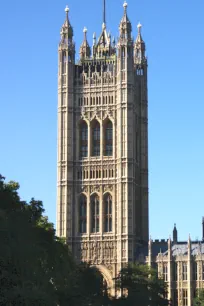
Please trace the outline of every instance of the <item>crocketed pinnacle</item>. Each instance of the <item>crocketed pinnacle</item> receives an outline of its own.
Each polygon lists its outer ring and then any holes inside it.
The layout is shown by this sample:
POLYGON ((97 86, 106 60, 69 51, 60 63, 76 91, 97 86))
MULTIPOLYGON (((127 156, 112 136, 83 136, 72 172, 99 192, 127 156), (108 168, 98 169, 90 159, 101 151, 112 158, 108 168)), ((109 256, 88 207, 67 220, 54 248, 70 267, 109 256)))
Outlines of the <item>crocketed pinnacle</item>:
POLYGON ((127 14, 127 9, 128 5, 126 1, 125 1, 123 5, 124 9, 124 13, 120 23, 120 33, 125 33, 129 34, 130 37, 130 35, 132 30, 132 26, 127 14))
POLYGON ((80 48, 80 54, 81 58, 85 58, 90 57, 91 53, 91 49, 87 40, 87 29, 85 26, 83 30, 84 35, 84 39, 80 48))
POLYGON ((70 23, 68 13, 69 15, 69 9, 67 5, 65 9, 66 16, 65 21, 62 27, 61 34, 67 35, 69 39, 73 37, 73 29, 70 23))

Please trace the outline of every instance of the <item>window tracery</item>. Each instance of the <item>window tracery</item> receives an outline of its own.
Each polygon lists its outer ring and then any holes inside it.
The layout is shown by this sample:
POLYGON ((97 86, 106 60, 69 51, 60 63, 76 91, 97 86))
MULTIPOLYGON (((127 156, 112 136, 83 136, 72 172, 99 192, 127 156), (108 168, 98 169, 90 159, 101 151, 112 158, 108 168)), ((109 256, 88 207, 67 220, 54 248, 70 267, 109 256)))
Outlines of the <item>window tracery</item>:
POLYGON ((106 194, 104 197, 104 231, 107 232, 112 232, 112 198, 110 194, 106 194))
POLYGON ((97 196, 96 194, 91 197, 91 229, 92 233, 96 233, 99 232, 99 199, 98 194, 97 196))
POLYGON ((80 126, 80 157, 87 157, 88 155, 88 127, 86 122, 84 121, 83 121, 80 126))
POLYGON ((95 119, 92 123, 92 156, 100 156, 100 125, 98 121, 96 120, 95 119))
POLYGON ((112 156, 113 152, 113 126, 111 121, 109 120, 108 119, 104 125, 104 155, 107 156, 112 156))
POLYGON ((80 197, 79 204, 79 232, 82 233, 86 233, 87 229, 87 199, 85 195, 81 195, 80 197))

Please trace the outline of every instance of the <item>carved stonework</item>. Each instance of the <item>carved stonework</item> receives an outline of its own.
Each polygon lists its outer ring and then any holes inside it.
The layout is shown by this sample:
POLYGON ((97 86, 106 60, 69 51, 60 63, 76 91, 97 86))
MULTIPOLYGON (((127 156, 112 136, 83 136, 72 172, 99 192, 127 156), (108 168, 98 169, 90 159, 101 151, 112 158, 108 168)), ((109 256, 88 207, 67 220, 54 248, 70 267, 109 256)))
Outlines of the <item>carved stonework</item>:
POLYGON ((100 186, 98 185, 96 186, 91 186, 90 191, 91 189, 91 193, 96 192, 100 192, 100 186))
POLYGON ((80 191, 86 193, 88 193, 88 186, 83 186, 79 187, 80 191))
POLYGON ((96 106, 91 114, 91 120, 96 119, 100 120, 101 114, 101 113, 97 107, 96 106))
POLYGON ((103 192, 112 191, 113 191, 113 186, 111 185, 106 185, 107 186, 104 186, 103 190, 105 191, 103 192))
POLYGON ((85 107, 82 107, 81 112, 81 116, 80 117, 83 121, 83 119, 87 119, 88 120, 89 119, 89 115, 85 107))

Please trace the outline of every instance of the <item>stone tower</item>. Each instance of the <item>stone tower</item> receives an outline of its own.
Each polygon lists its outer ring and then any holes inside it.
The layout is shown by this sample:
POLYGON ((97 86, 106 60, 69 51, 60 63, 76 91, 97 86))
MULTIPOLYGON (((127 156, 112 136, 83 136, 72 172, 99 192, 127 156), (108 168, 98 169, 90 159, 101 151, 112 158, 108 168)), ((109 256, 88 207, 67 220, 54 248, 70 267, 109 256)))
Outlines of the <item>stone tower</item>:
POLYGON ((145 44, 141 35, 141 27, 139 23, 136 41, 132 39, 132 26, 127 15, 127 4, 125 1, 123 15, 119 27, 119 37, 117 41, 106 31, 105 12, 101 35, 98 39, 93 34, 93 44, 91 49, 87 39, 87 28, 83 29, 84 37, 80 49, 80 61, 75 63, 75 45, 73 39, 73 30, 69 18, 69 9, 65 8, 66 18, 61 30, 61 40, 59 44, 58 104, 58 187, 57 210, 57 235, 65 238, 76 259, 90 262, 99 269, 110 287, 114 290, 112 280, 119 272, 124 264, 135 260, 137 246, 147 242, 149 237, 148 220, 148 133, 147 92, 147 60, 145 54, 145 44))

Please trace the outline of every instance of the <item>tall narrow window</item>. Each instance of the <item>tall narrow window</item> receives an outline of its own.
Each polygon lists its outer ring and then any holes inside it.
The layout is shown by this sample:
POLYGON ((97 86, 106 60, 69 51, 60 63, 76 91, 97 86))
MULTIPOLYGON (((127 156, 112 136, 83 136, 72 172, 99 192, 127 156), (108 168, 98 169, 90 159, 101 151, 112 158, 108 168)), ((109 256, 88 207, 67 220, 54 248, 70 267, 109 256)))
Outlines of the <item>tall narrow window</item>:
POLYGON ((107 232, 111 232, 112 230, 112 198, 110 194, 106 194, 104 197, 104 231, 107 232))
POLYGON ((193 280, 197 281, 196 280, 198 279, 197 275, 198 277, 197 272, 197 262, 195 262, 197 261, 193 262, 193 280))
POLYGON ((185 290, 183 290, 183 306, 188 306, 188 292, 185 288, 185 290))
POLYGON ((91 229, 93 233, 99 232, 99 197, 97 195, 93 195, 91 198, 91 224, 92 222, 91 227, 91 229))
POLYGON ((94 120, 92 124, 92 156, 100 156, 100 125, 98 121, 94 120))
POLYGON ((202 269, 202 280, 204 280, 204 264, 203 262, 202 269))
POLYGON ((87 200, 86 196, 82 195, 81 196, 79 202, 79 232, 82 233, 86 233, 87 229, 87 200))
POLYGON ((173 281, 177 281, 178 275, 178 273, 177 262, 173 262, 173 281))
POLYGON ((113 152, 113 126, 111 121, 109 119, 104 125, 104 155, 107 156, 112 156, 113 152))
POLYGON ((86 122, 84 121, 83 121, 80 126, 80 156, 81 158, 89 156, 88 155, 88 127, 86 122))
POLYGON ((163 274, 165 283, 166 282, 168 281, 168 265, 166 264, 164 264, 163 269, 163 274))
POLYGON ((185 261, 182 266, 182 279, 185 281, 187 281, 187 264, 185 261))

